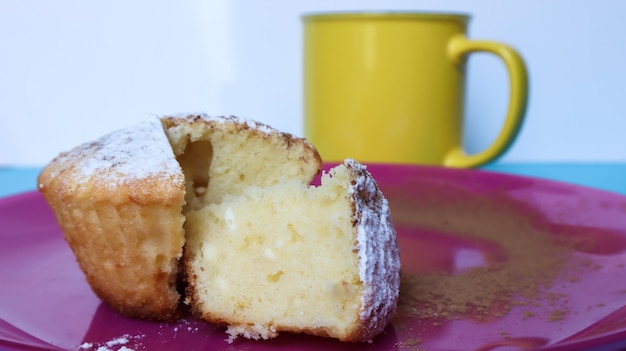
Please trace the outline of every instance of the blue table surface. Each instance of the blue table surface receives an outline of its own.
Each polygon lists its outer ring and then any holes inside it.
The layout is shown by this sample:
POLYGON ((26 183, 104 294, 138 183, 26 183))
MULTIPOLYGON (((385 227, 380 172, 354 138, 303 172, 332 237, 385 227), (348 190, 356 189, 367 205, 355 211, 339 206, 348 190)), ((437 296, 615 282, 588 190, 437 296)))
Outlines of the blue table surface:
MULTIPOLYGON (((495 163, 482 167, 481 170, 553 180, 595 188, 626 195, 626 162, 621 163, 495 163)), ((41 168, 37 167, 0 167, 0 197, 36 190, 36 180, 41 168)))

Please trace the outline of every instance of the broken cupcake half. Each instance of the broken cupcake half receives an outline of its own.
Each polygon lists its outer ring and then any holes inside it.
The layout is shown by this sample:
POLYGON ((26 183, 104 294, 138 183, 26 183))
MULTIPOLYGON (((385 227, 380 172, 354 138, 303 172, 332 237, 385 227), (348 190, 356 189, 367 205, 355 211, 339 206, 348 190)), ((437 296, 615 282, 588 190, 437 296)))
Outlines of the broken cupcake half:
POLYGON ((314 147, 304 139, 278 131, 266 125, 235 117, 213 117, 205 115, 180 115, 151 120, 109 134, 59 155, 44 168, 38 179, 39 189, 53 211, 65 237, 94 293, 116 310, 127 316, 158 320, 171 320, 177 317, 181 301, 189 304, 194 315, 209 322, 226 325, 230 340, 240 336, 257 339, 271 338, 284 331, 331 337, 344 341, 367 341, 381 332, 394 314, 398 300, 400 262, 395 230, 392 225, 387 201, 364 166, 351 159, 323 174, 319 186, 309 185, 322 167, 321 159, 314 147))

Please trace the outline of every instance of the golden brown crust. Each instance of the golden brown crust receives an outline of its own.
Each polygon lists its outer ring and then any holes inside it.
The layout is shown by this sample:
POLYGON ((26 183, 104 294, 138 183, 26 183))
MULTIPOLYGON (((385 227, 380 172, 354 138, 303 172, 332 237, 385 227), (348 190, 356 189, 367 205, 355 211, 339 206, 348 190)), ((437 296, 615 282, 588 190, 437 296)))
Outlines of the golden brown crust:
MULTIPOLYGON (((121 168, 106 159, 114 155, 104 155, 100 152, 112 137, 107 136, 97 141, 81 145, 68 152, 60 154, 44 168, 38 178, 39 189, 53 211, 67 241, 72 250, 94 293, 116 310, 128 316, 169 321, 176 316, 180 296, 176 290, 176 279, 178 272, 178 261, 181 256, 184 242, 182 207, 184 203, 184 178, 181 172, 176 172, 164 166, 138 175, 119 174, 121 168), (100 162, 94 167, 94 159, 100 162)), ((127 151, 134 148, 134 152, 154 152, 141 150, 143 145, 131 145, 136 143, 155 142, 154 137, 142 140, 128 140, 127 151)), ((143 130, 157 133, 163 130, 157 122, 156 127, 143 130)), ((157 135, 155 140, 167 143, 166 139, 157 135)), ((160 155, 142 155, 149 157, 164 157, 160 155)), ((116 162, 125 161, 119 155, 116 162)))

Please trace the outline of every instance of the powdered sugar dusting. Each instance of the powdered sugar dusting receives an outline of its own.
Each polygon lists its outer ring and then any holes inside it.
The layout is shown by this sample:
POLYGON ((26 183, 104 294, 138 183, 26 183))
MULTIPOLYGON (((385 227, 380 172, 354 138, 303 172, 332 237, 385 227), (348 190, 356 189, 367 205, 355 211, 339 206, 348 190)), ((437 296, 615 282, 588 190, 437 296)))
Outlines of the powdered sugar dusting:
POLYGON ((133 336, 126 334, 122 335, 122 336, 115 338, 103 343, 87 342, 81 344, 78 348, 78 350, 108 351, 136 351, 144 348, 139 341, 145 337, 142 335, 133 336))
POLYGON ((367 323, 367 329, 381 331, 395 312, 398 299, 400 282, 399 273, 400 269, 399 250, 395 230, 392 224, 389 205, 373 178, 367 171, 365 166, 348 158, 343 164, 355 174, 355 181, 350 188, 350 193, 355 204, 355 213, 357 224, 357 243, 359 258, 359 271, 360 277, 364 284, 365 290, 362 297, 360 314, 361 320, 367 323))
MULTIPOLYGON (((65 153, 60 154, 55 161, 60 164, 65 164, 72 167, 78 181, 84 181, 91 178, 101 180, 101 184, 112 186, 121 181, 131 181, 148 177, 154 177, 171 178, 175 176, 182 175, 182 171, 174 155, 160 120, 152 119, 127 128, 118 130, 104 136, 93 142, 83 144, 65 153)), ((63 170, 68 167, 59 167, 58 172, 63 170)))
POLYGON ((95 144, 92 156, 85 159, 80 168, 82 175, 89 178, 95 174, 101 174, 101 170, 115 171, 116 177, 121 176, 136 178, 142 178, 164 173, 170 175, 182 172, 175 158, 167 137, 159 120, 155 119, 148 121, 142 122, 134 126, 113 132, 99 139, 95 144))

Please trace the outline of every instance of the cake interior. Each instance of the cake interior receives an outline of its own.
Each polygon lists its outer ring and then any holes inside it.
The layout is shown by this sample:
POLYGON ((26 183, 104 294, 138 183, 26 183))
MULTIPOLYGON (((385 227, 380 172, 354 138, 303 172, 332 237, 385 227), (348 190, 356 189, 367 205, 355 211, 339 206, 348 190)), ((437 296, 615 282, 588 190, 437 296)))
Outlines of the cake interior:
POLYGON ((201 317, 211 322, 228 324, 232 336, 242 335, 253 338, 268 338, 283 330, 335 337, 346 335, 357 325, 363 287, 359 277, 351 206, 348 198, 349 175, 344 166, 337 167, 331 175, 325 174, 319 187, 308 186, 315 171, 303 170, 300 162, 288 162, 277 156, 289 153, 288 158, 302 159, 303 149, 285 150, 281 143, 268 141, 252 133, 230 133, 183 124, 166 124, 165 129, 186 178, 185 230, 186 234, 185 259, 187 279, 193 288, 187 288, 187 299, 201 317))
POLYGON ((226 195, 222 202, 188 212, 185 226, 189 253, 192 260, 188 263, 195 276, 195 292, 193 297, 205 319, 216 322, 225 322, 231 325, 231 333, 257 338, 270 338, 275 331, 286 330, 335 337, 349 334, 358 322, 362 285, 359 275, 352 224, 352 209, 345 198, 347 193, 344 168, 335 171, 333 178, 326 174, 321 187, 309 187, 296 181, 290 181, 268 187, 251 186, 244 189, 242 194, 237 196, 226 195))
POLYGON ((241 194, 243 188, 249 185, 267 186, 278 183, 286 179, 296 179, 308 183, 317 172, 317 163, 303 159, 303 155, 313 158, 312 151, 300 144, 292 144, 290 139, 274 135, 268 135, 250 128, 243 133, 241 129, 246 128, 236 124, 226 124, 220 128, 202 123, 193 123, 189 121, 177 122, 165 119, 164 126, 175 155, 181 166, 186 180, 186 211, 201 208, 211 203, 219 203, 226 194, 241 194))

